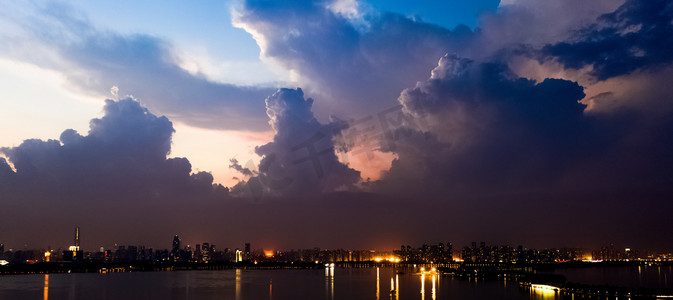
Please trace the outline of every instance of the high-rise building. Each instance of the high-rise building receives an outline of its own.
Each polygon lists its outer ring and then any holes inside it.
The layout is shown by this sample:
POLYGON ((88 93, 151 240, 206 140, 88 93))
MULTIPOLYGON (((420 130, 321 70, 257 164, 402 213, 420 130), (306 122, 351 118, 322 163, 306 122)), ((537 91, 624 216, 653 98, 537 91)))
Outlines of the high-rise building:
POLYGON ((4 252, 4 244, 0 243, 0 254, 1 256, 4 252))
POLYGON ((128 246, 127 255, 129 261, 136 261, 138 257, 138 247, 136 246, 128 246))
POLYGON ((211 258, 210 244, 208 242, 204 242, 202 245, 201 253, 203 262, 204 261, 209 261, 211 258))
POLYGON ((174 256, 179 252, 181 244, 181 241, 178 235, 175 235, 173 239, 172 246, 172 253, 174 256))

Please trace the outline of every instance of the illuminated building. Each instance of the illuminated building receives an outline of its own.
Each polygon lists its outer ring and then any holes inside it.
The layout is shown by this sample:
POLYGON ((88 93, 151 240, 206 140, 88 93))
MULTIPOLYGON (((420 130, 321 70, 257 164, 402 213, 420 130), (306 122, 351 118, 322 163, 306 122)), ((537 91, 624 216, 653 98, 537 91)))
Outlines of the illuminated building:
POLYGON ((77 225, 75 232, 74 241, 74 245, 70 246, 68 250, 63 252, 63 260, 66 261, 81 261, 83 257, 83 253, 80 248, 80 233, 79 228, 77 225))
POLYGON ((205 241, 202 245, 201 252, 202 260, 204 261, 208 261, 212 260, 210 258, 211 254, 210 243, 206 242, 205 241))
POLYGON ((242 262, 243 260, 243 252, 241 250, 237 249, 235 251, 235 262, 242 262))

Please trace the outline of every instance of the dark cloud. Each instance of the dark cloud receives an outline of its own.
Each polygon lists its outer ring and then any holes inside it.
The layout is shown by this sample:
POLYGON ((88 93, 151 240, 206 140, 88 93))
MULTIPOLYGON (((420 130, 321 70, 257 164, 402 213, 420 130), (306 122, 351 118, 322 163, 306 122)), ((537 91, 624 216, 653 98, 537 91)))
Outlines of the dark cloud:
POLYGON ((658 68, 670 64, 673 60, 673 53, 669 49, 673 48, 673 4, 669 1, 663 0, 645 1, 629 0, 615 11, 599 17, 595 23, 580 30, 568 41, 548 45, 542 50, 543 60, 552 57, 558 60, 567 68, 580 69, 588 65, 593 66, 592 74, 600 80, 631 73, 636 70, 658 68))
MULTIPOLYGON (((63 73, 71 87, 89 94, 98 95, 105 94, 114 86, 119 87, 121 94, 133 95, 154 111, 158 111, 169 116, 173 119, 201 127, 243 130, 266 130, 263 100, 276 89, 260 86, 241 86, 211 81, 203 74, 192 74, 181 68, 174 48, 168 41, 145 34, 121 34, 96 28, 88 19, 75 15, 71 7, 50 3, 36 8, 37 15, 30 18, 15 20, 25 31, 20 38, 12 36, 3 38, 3 55, 63 73)), ((10 14, 7 19, 14 20, 10 14)))
POLYGON ((435 67, 438 59, 447 52, 478 61, 490 61, 494 55, 501 55, 526 44, 537 49, 547 44, 563 41, 572 35, 572 30, 595 20, 600 14, 613 11, 624 0, 612 0, 590 1, 574 0, 551 2, 520 0, 501 4, 497 12, 482 14, 478 27, 472 30, 465 26, 459 26, 451 30, 393 13, 375 12, 361 7, 354 7, 349 12, 335 11, 331 1, 310 1, 270 3, 266 1, 245 1, 237 10, 235 21, 254 36, 262 49, 262 55, 297 73, 308 94, 320 96, 321 101, 316 106, 317 114, 321 117, 332 114, 348 118, 369 115, 396 104, 395 100, 402 90, 427 77, 427 73, 435 67))
POLYGON ((333 139, 343 124, 336 123, 324 124, 319 123, 313 115, 312 108, 313 102, 312 98, 305 99, 302 89, 281 89, 266 99, 267 114, 275 134, 272 142, 255 148, 256 153, 262 157, 258 169, 258 175, 250 179, 246 184, 255 198, 267 193, 274 196, 285 195, 304 196, 341 190, 351 190, 360 180, 359 173, 340 162, 335 154, 333 139))
POLYGON ((88 134, 82 135, 71 129, 63 131, 59 140, 26 140, 17 147, 0 148, 0 154, 6 156, 13 166, 13 170, 4 158, 0 158, 0 202, 3 208, 0 212, 0 226, 3 240, 9 244, 28 244, 38 247, 67 245, 73 226, 80 225, 86 233, 85 247, 92 250, 116 241, 133 242, 164 248, 163 237, 180 232, 197 224, 202 228, 201 220, 212 220, 228 210, 202 212, 199 207, 210 207, 229 199, 229 189, 218 184, 213 184, 213 176, 206 172, 193 172, 187 158, 169 158, 173 125, 166 117, 158 117, 131 98, 116 101, 106 100, 103 117, 91 120, 88 134))
POLYGON ((584 97, 583 88, 573 82, 552 78, 541 82, 516 77, 501 63, 479 63, 453 56, 445 56, 440 61, 431 78, 403 91, 399 100, 413 117, 425 119, 428 123, 427 134, 418 134, 397 142, 395 152, 398 156, 383 182, 393 180, 392 186, 398 186, 407 180, 423 182, 413 186, 422 187, 426 190, 438 187, 466 191, 481 187, 496 188, 519 188, 521 184, 532 185, 555 179, 570 161, 587 159, 595 150, 587 134, 592 131, 592 121, 584 115, 584 105, 577 102, 584 97))
MULTIPOLYGON (((399 129, 398 135, 406 137, 394 142, 394 148, 381 148, 398 156, 388 174, 378 183, 393 191, 416 192, 431 196, 451 188, 464 192, 481 187, 524 190, 564 184, 594 188, 634 183, 619 177, 637 168, 626 168, 622 171, 601 173, 599 165, 608 165, 605 154, 617 155, 626 161, 631 154, 618 149, 642 124, 645 118, 630 110, 608 115, 589 113, 581 102, 585 96, 583 87, 572 81, 548 78, 538 81, 522 78, 508 69, 507 62, 520 49, 538 49, 549 43, 557 44, 577 38, 577 29, 588 28, 611 30, 629 35, 628 30, 609 29, 610 18, 619 20, 629 3, 614 11, 623 1, 541 3, 537 1, 515 1, 502 5, 498 12, 484 16, 480 25, 474 32, 463 28, 449 30, 391 14, 374 15, 363 13, 355 16, 333 11, 323 2, 284 3, 271 5, 250 0, 241 7, 237 21, 260 41, 264 55, 305 77, 310 90, 328 94, 327 98, 347 110, 357 107, 359 116, 388 107, 387 102, 393 94, 423 78, 434 67, 431 78, 403 91, 399 99, 413 120, 426 120, 429 126, 413 133, 415 129, 399 129), (585 178, 575 172, 589 165, 600 184, 581 183, 571 177, 585 178), (438 67, 435 60, 446 52, 458 54, 443 58, 438 67), (601 24, 589 25, 600 15, 601 24)), ((614 26, 629 28, 629 18, 614 26)), ((613 47, 616 52, 628 47, 613 47)), ((547 52, 544 59, 555 57, 547 52)), ((671 26, 669 22, 660 30, 671 26)))
MULTIPOLYGON (((547 79, 541 82, 518 77, 510 72, 505 65, 496 63, 479 63, 453 56, 444 56, 430 79, 402 92, 399 100, 414 118, 423 118, 428 124, 426 128, 396 142, 394 152, 398 156, 384 178, 372 186, 376 191, 397 194, 409 193, 430 198, 461 197, 480 194, 525 195, 539 191, 550 193, 575 193, 579 197, 607 191, 670 193, 673 174, 671 155, 673 149, 670 104, 661 108, 668 113, 650 114, 627 106, 609 112, 587 113, 585 105, 578 101, 584 98, 583 88, 574 82, 558 79, 547 79)), ((613 198, 614 205, 622 205, 625 199, 613 198)), ((603 97, 615 97, 606 93, 603 97)))
MULTIPOLYGON (((124 99, 118 101, 106 100, 103 118, 91 120, 89 133, 85 137, 71 129, 63 131, 60 140, 27 140, 17 147, 0 149, 12 163, 16 171, 11 170, 3 159, 0 163, 0 175, 14 177, 13 193, 47 195, 62 193, 71 197, 73 202, 85 203, 98 196, 137 197, 159 198, 171 194, 210 196, 226 196, 226 191, 222 186, 213 186, 213 176, 204 172, 191 174, 191 166, 187 158, 167 158, 171 145, 171 137, 174 131, 172 124, 166 117, 158 117, 152 114, 133 99, 124 99)), ((4 195, 11 197, 12 193, 4 195)))
POLYGON ((301 77, 300 81, 309 94, 320 96, 321 102, 315 109, 322 118, 330 113, 350 117, 355 112, 360 115, 365 115, 396 104, 395 100, 403 87, 410 86, 423 77, 436 65, 437 59, 447 52, 466 52, 473 32, 463 25, 451 30, 434 25, 413 20, 397 14, 385 13, 378 15, 361 13, 361 16, 349 16, 333 10, 325 1, 287 1, 270 4, 266 1, 245 1, 238 10, 235 21, 254 36, 262 48, 262 55, 297 73, 301 77))

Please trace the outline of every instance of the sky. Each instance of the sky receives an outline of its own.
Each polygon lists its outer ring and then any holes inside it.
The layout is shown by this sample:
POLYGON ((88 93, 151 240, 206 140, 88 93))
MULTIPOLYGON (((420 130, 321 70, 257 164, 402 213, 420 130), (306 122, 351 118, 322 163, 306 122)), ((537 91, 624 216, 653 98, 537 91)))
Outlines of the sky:
POLYGON ((246 241, 261 248, 387 248, 443 242, 466 245, 473 241, 534 247, 599 247, 610 243, 631 248, 671 249, 669 210, 673 209, 673 92, 669 88, 673 65, 673 5, 662 0, 537 1, 533 0, 433 1, 362 1, 352 0, 292 1, 245 0, 184 2, 58 0, 0 4, 0 242, 17 249, 68 246, 74 227, 80 225, 84 250, 121 244, 168 248, 175 233, 189 244, 209 242, 221 247, 240 248, 246 241))

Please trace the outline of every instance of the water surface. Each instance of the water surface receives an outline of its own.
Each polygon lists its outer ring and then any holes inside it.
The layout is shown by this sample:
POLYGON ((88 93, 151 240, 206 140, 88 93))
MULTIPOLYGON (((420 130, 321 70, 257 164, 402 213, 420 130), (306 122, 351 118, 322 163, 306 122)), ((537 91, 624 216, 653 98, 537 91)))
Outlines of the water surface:
MULTIPOLYGON (((77 274, 17 275, 0 277, 0 299, 73 299, 122 299, 126 300, 141 299, 279 299, 342 299, 346 300, 373 299, 420 299, 424 300, 451 299, 500 299, 507 300, 562 299, 558 294, 533 291, 521 288, 515 282, 462 280, 434 275, 420 275, 408 269, 376 268, 338 268, 319 270, 294 269, 278 270, 239 270, 152 272, 138 272, 95 274, 81 273, 77 274)), ((590 269, 567 269, 564 274, 572 281, 592 278, 590 269)), ((593 276, 602 276, 603 270, 597 269, 593 276)))

